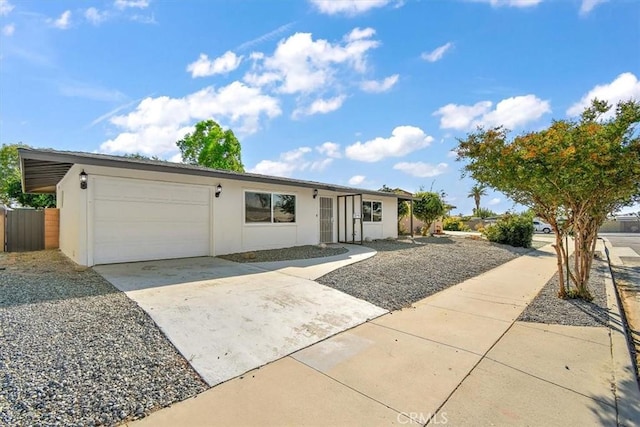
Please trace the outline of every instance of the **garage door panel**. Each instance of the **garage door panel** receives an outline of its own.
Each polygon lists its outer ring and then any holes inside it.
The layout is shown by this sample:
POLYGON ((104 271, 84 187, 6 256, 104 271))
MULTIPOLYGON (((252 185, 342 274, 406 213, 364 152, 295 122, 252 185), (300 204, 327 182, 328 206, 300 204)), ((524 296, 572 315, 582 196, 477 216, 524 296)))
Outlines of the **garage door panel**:
POLYGON ((113 178, 97 177, 98 184, 103 183, 107 184, 96 188, 96 196, 103 200, 112 200, 138 202, 147 201, 151 202, 155 201, 160 203, 195 204, 209 204, 209 188, 204 186, 198 186, 177 184, 166 182, 113 178))
POLYGON ((93 235, 94 263, 98 264, 210 255, 210 187, 131 179, 98 177, 94 184, 94 231, 93 235))
POLYGON ((129 221, 153 222, 184 223, 199 221, 208 222, 209 206, 195 205, 168 205, 160 203, 144 203, 140 202, 132 203, 124 201, 105 201, 97 200, 95 203, 95 219, 96 223, 100 222, 129 221))

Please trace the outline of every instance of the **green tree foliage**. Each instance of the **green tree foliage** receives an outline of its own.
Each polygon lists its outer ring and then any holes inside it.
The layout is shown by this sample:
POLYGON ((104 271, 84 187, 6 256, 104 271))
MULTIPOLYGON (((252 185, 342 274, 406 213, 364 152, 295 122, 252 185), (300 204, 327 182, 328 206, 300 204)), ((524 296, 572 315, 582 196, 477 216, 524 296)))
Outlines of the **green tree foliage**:
POLYGON ((584 111, 579 120, 555 120, 548 128, 509 139, 507 130, 501 127, 486 130, 480 129, 460 141, 457 150, 459 160, 468 160, 465 171, 477 181, 502 192, 516 202, 529 207, 541 218, 552 226, 554 231, 560 287, 559 296, 573 295, 587 299, 591 298, 587 286, 597 239, 597 231, 608 214, 640 200, 640 140, 635 128, 640 121, 640 103, 633 101, 619 103, 614 112, 606 102, 594 100, 591 106, 584 111), (569 263, 568 250, 564 247, 563 236, 570 232, 574 235, 574 264, 569 276, 575 288, 569 292, 564 285, 564 267, 569 263), (559 222, 562 217, 567 221, 559 222))
POLYGON ((468 231, 470 230, 468 226, 466 226, 460 217, 454 217, 448 217, 444 218, 443 223, 443 229, 447 231, 468 231))
POLYGON ((421 234, 426 235, 433 221, 444 215, 445 211, 445 206, 441 196, 439 193, 423 191, 419 191, 414 196, 418 199, 414 201, 414 213, 415 217, 424 222, 424 226, 421 234))
POLYGON ((188 164, 205 166, 210 168, 228 170, 239 172, 244 172, 244 167, 241 161, 241 146, 231 129, 223 130, 219 124, 212 120, 206 120, 197 123, 195 131, 186 135, 183 139, 177 141, 177 145, 181 152, 183 161, 188 164))
POLYGON ((56 204, 55 195, 49 194, 27 194, 22 192, 21 175, 18 148, 28 148, 28 146, 23 144, 3 144, 0 150, 0 203, 7 205, 17 204, 21 206, 28 207, 42 208, 47 207, 55 207, 56 204))
POLYGON ((527 248, 531 247, 534 230, 533 223, 533 217, 527 214, 515 215, 511 214, 507 214, 500 218, 496 223, 485 228, 484 233, 488 240, 497 243, 508 244, 515 247, 522 247, 527 248))
POLYGON ((154 155, 150 157, 142 154, 140 153, 127 153, 129 154, 124 154, 123 157, 138 160, 147 160, 162 161, 164 160, 158 157, 159 156, 154 155))
POLYGON ((481 184, 475 184, 471 189, 468 195, 468 198, 473 198, 474 200, 475 206, 474 213, 475 215, 475 211, 479 211, 481 209, 480 207, 481 197, 486 195, 486 186, 481 184))
POLYGON ((484 208, 480 207, 478 208, 474 208, 473 213, 474 216, 484 219, 487 218, 497 216, 497 214, 491 210, 487 208, 484 208))

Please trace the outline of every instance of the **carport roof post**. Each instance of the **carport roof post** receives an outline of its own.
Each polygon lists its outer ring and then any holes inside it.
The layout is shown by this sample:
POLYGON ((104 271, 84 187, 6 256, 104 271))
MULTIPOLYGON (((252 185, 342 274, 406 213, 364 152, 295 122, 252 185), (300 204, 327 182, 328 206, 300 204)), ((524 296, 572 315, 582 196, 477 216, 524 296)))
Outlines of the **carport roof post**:
POLYGON ((361 193, 372 196, 389 197, 404 199, 406 196, 385 192, 335 185, 325 183, 272 176, 213 169, 200 166, 164 161, 136 159, 110 155, 45 149, 36 149, 18 148, 22 173, 22 183, 23 191, 27 193, 55 193, 57 184, 74 164, 88 165, 191 175, 234 180, 296 186, 306 188, 325 190, 348 194, 355 193, 361 193))

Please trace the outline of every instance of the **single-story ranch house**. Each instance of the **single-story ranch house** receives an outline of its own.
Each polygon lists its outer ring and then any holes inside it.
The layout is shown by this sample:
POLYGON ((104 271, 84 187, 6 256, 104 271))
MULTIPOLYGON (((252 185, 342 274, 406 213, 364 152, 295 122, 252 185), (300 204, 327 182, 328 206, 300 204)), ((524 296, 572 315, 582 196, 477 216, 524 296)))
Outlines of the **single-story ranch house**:
POLYGON ((238 252, 334 242, 358 242, 364 239, 397 238, 397 205, 399 196, 395 194, 271 176, 211 169, 198 166, 97 154, 36 149, 19 149, 24 191, 28 193, 55 193, 60 214, 60 249, 71 259, 82 266, 135 261, 202 256, 213 256, 238 252))

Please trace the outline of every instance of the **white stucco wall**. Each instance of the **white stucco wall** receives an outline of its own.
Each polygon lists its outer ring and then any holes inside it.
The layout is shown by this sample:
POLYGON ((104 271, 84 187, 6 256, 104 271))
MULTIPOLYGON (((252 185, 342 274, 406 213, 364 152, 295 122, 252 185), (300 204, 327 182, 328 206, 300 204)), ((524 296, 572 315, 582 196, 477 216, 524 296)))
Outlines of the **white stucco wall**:
MULTIPOLYGON (((92 228, 90 211, 93 207, 92 190, 80 190, 78 174, 83 170, 89 175, 89 187, 95 178, 100 176, 139 179, 162 182, 211 186, 212 192, 219 183, 222 187, 222 195, 218 198, 212 198, 212 208, 213 236, 210 256, 239 252, 320 243, 319 218, 319 197, 329 197, 333 198, 334 216, 334 241, 338 241, 337 229, 338 219, 337 193, 321 189, 317 198, 313 199, 313 189, 284 185, 277 185, 162 172, 154 172, 85 165, 74 165, 58 186, 58 193, 60 213, 60 246, 62 251, 74 261, 83 265, 88 265, 88 243, 91 239, 92 228), (296 224, 283 223, 265 224, 245 223, 245 208, 244 203, 245 191, 292 194, 296 196, 296 224)), ((383 221, 379 223, 366 223, 363 228, 365 238, 374 239, 392 237, 397 237, 397 218, 396 199, 391 197, 370 197, 364 196, 364 200, 383 201, 383 221)))
MULTIPOLYGON (((382 202, 382 222, 362 221, 362 236, 363 240, 370 240, 390 238, 397 238, 397 199, 392 197, 371 196, 364 194, 362 197, 362 201, 382 202)), ((359 220, 353 221, 353 214, 362 217, 360 202, 360 196, 353 197, 340 198, 339 211, 339 224, 340 240, 351 242, 355 237, 355 241, 359 241, 361 230, 359 220), (346 205, 346 223, 345 220, 345 203, 346 205), (354 223, 355 225, 355 235, 354 232, 354 223), (346 239, 345 236, 345 228, 346 230, 346 239)))
POLYGON ((83 169, 78 166, 73 166, 67 173, 63 179, 58 183, 57 188, 56 200, 57 206, 60 210, 60 226, 59 245, 60 249, 65 255, 78 264, 87 265, 86 240, 86 192, 80 189, 79 174, 83 169))
POLYGON ((374 240, 374 239, 397 238, 397 199, 374 196, 363 195, 363 201, 378 201, 382 202, 382 222, 363 222, 363 235, 364 239, 374 240))

